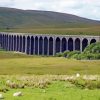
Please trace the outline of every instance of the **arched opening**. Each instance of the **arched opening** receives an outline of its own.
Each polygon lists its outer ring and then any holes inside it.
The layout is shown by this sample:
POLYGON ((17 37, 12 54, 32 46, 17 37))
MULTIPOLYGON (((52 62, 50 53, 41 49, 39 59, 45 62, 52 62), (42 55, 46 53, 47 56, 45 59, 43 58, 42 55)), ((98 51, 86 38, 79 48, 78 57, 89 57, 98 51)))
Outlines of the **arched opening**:
POLYGON ((10 50, 8 48, 8 34, 7 37, 7 41, 6 46, 6 50, 10 50))
POLYGON ((3 34, 1 37, 1 46, 3 49, 3 34))
POLYGON ((1 47, 2 35, 0 33, 0 47, 1 47))
POLYGON ((39 55, 42 55, 43 51, 43 38, 41 36, 39 39, 39 55))
POLYGON ((35 40, 35 54, 38 55, 38 37, 36 35, 35 40))
POLYGON ((3 49, 5 49, 5 35, 3 35, 3 49))
POLYGON ((0 34, 0 47, 2 47, 2 34, 0 34))
POLYGON ((60 51, 60 44, 61 46, 60 42, 60 38, 57 37, 56 40, 56 53, 59 53, 60 51))
POLYGON ((7 43, 7 37, 8 36, 4 35, 4 48, 6 51, 7 45, 6 47, 7 43))
POLYGON ((66 51, 67 49, 67 42, 66 38, 63 38, 62 41, 62 52, 66 51))
POLYGON ((4 46, 5 50, 6 50, 7 38, 6 39, 7 36, 5 34, 4 39, 5 43, 4 46))
POLYGON ((53 55, 53 38, 51 36, 49 39, 49 55, 53 55))
POLYGON ((11 51, 13 51, 13 43, 14 41, 13 36, 11 36, 11 51))
POLYGON ((30 54, 30 37, 28 35, 27 40, 27 52, 25 53, 30 54))
POLYGON ((20 42, 19 46, 20 44, 19 51, 22 52, 22 36, 20 36, 20 42))
POLYGON ((16 36, 14 36, 14 51, 16 51, 16 36))
POLYGON ((26 45, 25 40, 26 39, 24 35, 23 38, 23 50, 21 51, 25 52, 25 48, 26 50, 25 45, 26 45))
POLYGON ((2 47, 4 50, 4 43, 5 43, 4 39, 4 35, 3 34, 2 41, 2 47))
POLYGON ((34 51, 34 37, 32 35, 31 40, 31 55, 33 55, 34 51))
POLYGON ((44 55, 47 55, 48 53, 48 40, 46 36, 44 39, 44 55))
POLYGON ((19 51, 19 36, 17 36, 17 51, 19 51))
POLYGON ((84 50, 87 46, 88 45, 88 41, 85 37, 85 39, 83 39, 82 44, 82 51, 84 51, 84 50))
POLYGON ((68 49, 69 51, 73 51, 73 40, 74 39, 70 38, 68 40, 68 49))
POLYGON ((75 41, 75 50, 80 51, 80 39, 78 37, 75 41))
POLYGON ((11 35, 9 35, 9 52, 11 49, 11 35))
POLYGON ((90 42, 90 44, 95 43, 96 43, 96 39, 92 39, 90 42))
POLYGON ((6 41, 5 36, 4 34, 3 40, 4 44, 3 42, 3 49, 5 49, 5 39, 6 41))

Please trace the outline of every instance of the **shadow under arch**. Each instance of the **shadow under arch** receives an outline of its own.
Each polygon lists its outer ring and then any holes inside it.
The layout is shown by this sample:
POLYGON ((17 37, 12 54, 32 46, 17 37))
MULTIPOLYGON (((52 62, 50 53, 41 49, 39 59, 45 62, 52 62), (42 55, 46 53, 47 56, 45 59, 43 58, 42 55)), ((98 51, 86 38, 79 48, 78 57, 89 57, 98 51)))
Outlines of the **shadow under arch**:
POLYGON ((60 52, 60 48, 61 42, 59 37, 57 37, 56 40, 56 51, 55 49, 56 53, 58 53, 60 52))
POLYGON ((75 40, 75 50, 80 51, 80 39, 78 38, 76 39, 75 40))
POLYGON ((66 38, 63 38, 62 41, 62 52, 66 51, 67 49, 67 42, 66 38))
POLYGON ((39 41, 37 35, 35 38, 35 55, 38 55, 38 47, 39 49, 38 44, 39 41))
POLYGON ((20 36, 20 40, 19 47, 19 51, 22 52, 22 36, 20 36))
POLYGON ((69 51, 73 51, 73 40, 74 39, 70 38, 68 40, 68 49, 69 51))
POLYGON ((53 55, 53 38, 51 36, 49 39, 49 55, 53 55))
POLYGON ((44 39, 44 55, 47 55, 48 53, 48 38, 46 36, 44 39))
POLYGON ((86 47, 87 47, 88 43, 88 39, 84 38, 82 42, 82 50, 83 52, 86 47))
POLYGON ((9 51, 11 51, 11 38, 12 40, 11 35, 9 35, 8 39, 9 37, 9 51))
POLYGON ((15 34, 14 36, 14 51, 16 51, 16 39, 17 41, 15 34))
POLYGON ((39 39, 39 55, 42 55, 43 51, 43 38, 41 36, 39 39))
POLYGON ((30 54, 30 36, 27 36, 27 42, 26 53, 29 54, 30 54))
POLYGON ((96 39, 91 39, 90 44, 95 43, 96 43, 96 39))
POLYGON ((26 37, 25 36, 21 37, 24 38, 22 40, 23 42, 22 47, 23 45, 22 50, 22 52, 25 52, 26 44, 25 40, 26 42, 26 37))
POLYGON ((35 37, 31 36, 31 48, 30 46, 31 50, 30 54, 33 55, 34 53, 34 38, 35 37))

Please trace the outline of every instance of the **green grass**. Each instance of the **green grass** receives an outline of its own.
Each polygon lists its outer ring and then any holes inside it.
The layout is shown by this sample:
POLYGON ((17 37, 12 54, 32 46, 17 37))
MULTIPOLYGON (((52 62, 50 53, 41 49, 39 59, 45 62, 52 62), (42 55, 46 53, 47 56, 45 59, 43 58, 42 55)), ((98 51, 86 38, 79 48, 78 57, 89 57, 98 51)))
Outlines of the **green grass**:
MULTIPOLYGON (((95 88, 91 90, 86 88, 83 89, 74 84, 67 80, 65 79, 72 77, 72 75, 70 76, 61 74, 73 74, 79 73, 84 74, 99 74, 100 76, 100 60, 92 61, 80 61, 72 59, 61 58, 55 57, 50 57, 32 56, 28 56, 24 54, 19 53, 15 53, 11 52, 0 51, 0 91, 3 89, 7 88, 9 90, 4 93, 5 92, 0 92, 3 94, 4 98, 4 100, 100 100, 100 90, 95 88), (14 88, 12 88, 7 85, 7 80, 9 80, 11 81, 10 86, 14 86, 12 83, 21 85, 24 84, 24 88, 18 88, 20 87, 14 88), (17 92, 20 91, 21 91, 23 95, 24 96, 18 97, 13 97, 13 93, 17 92), (59 74, 61 75, 50 75, 52 74, 59 74), (45 75, 46 74, 51 74, 49 75, 45 75), (40 74, 44 74, 44 75, 40 75, 40 74), (35 74, 37 75, 32 75, 35 74)), ((70 80, 74 81, 74 78, 77 76, 73 75, 75 76, 70 80)), ((83 77, 83 75, 81 75, 80 79, 83 77)), ((89 76, 93 78, 95 76, 89 76)), ((96 79, 100 79, 98 77, 98 75, 96 79)), ((90 81, 92 82, 96 82, 97 80, 95 81, 90 81)), ((81 81, 79 79, 79 81, 80 83, 81 81)), ((88 75, 87 78, 89 78, 88 75)))
POLYGON ((49 84, 48 88, 43 89, 37 88, 31 88, 33 87, 22 89, 12 89, 9 91, 3 94, 5 98, 4 100, 100 100, 100 92, 99 90, 95 90, 81 89, 74 86, 70 87, 66 87, 67 85, 71 85, 69 84, 71 83, 65 82, 55 81, 57 82, 53 82, 50 86, 49 84), (23 94, 23 96, 19 97, 13 97, 13 93, 18 92, 16 91, 21 91, 23 94))
POLYGON ((33 33, 44 34, 56 34, 73 35, 100 35, 100 21, 95 21, 87 19, 86 19, 76 16, 68 14, 54 12, 46 11, 29 11, 21 10, 17 9, 9 8, 0 7, 0 31, 3 32, 1 31, 14 32, 12 33, 17 32, 33 33))
POLYGON ((0 72, 1 76, 3 74, 9 75, 10 74, 73 74, 77 73, 86 74, 100 74, 100 60, 89 61, 83 60, 82 61, 78 60, 63 58, 53 57, 49 57, 33 56, 28 56, 24 54, 13 53, 2 51, 0 51, 0 72))
POLYGON ((18 28, 14 29, 11 29, 7 30, 3 29, 0 31, 9 32, 18 32, 29 33, 27 32, 31 33, 46 34, 57 34, 62 35, 60 34, 65 35, 100 35, 100 27, 99 26, 97 27, 80 28, 36 28, 38 29, 34 28, 22 28, 16 29, 18 28))

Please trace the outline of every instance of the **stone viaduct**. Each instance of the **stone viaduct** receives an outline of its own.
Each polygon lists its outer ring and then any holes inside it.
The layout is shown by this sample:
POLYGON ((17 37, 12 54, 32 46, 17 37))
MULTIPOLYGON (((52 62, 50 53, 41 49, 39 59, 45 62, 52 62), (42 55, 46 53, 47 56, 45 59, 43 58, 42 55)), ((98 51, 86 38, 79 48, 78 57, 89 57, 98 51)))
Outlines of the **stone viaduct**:
POLYGON ((20 52, 32 55, 34 54, 35 55, 54 55, 59 52, 63 52, 67 50, 71 51, 76 50, 80 51, 82 52, 85 48, 88 45, 92 43, 99 42, 100 42, 100 36, 95 36, 79 35, 59 35, 43 34, 38 34, 22 33, 9 33, 1 32, 0 35, 0 47, 8 51, 13 51, 20 52))

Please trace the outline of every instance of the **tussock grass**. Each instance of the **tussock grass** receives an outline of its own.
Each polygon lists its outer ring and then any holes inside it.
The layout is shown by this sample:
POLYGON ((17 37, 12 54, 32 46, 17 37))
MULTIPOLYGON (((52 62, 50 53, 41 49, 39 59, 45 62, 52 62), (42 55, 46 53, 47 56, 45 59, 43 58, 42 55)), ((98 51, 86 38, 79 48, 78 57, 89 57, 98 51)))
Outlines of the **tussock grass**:
POLYGON ((68 75, 30 75, 32 76, 26 75, 0 75, 0 90, 2 94, 3 92, 4 98, 6 100, 46 100, 67 100, 65 99, 72 100, 99 100, 100 96, 100 94, 99 87, 100 89, 100 84, 97 85, 96 83, 98 83, 98 79, 100 82, 100 76, 95 75, 95 76, 90 75, 88 76, 83 76, 77 77, 74 75, 72 76, 68 75), (20 97, 13 97, 13 93, 17 92, 15 91, 21 91, 23 95, 20 97), (84 87, 85 82, 85 80, 88 87, 83 88, 81 87, 84 87), (87 82, 88 80, 88 84, 87 82), (95 85, 94 83, 95 81, 95 85))

